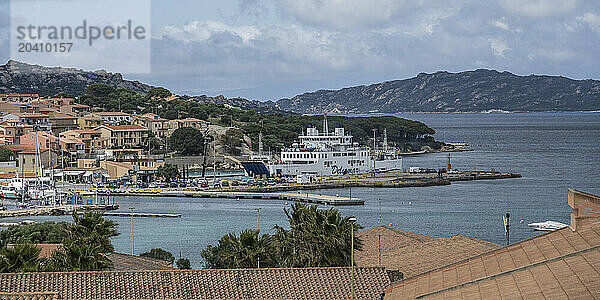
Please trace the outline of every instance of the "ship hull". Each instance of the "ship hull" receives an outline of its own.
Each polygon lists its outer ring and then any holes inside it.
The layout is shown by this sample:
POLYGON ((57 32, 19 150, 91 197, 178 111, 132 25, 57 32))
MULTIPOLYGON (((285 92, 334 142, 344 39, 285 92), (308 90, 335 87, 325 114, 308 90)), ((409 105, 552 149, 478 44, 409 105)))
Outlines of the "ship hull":
POLYGON ((274 176, 286 176, 309 175, 316 175, 321 176, 355 174, 362 174, 371 173, 375 169, 376 172, 381 172, 401 170, 402 166, 402 158, 397 158, 395 159, 383 160, 374 162, 375 168, 373 168, 373 160, 369 164, 361 165, 354 165, 343 160, 334 162, 328 166, 319 161, 311 164, 296 164, 292 163, 270 164, 267 166, 271 175, 274 176))

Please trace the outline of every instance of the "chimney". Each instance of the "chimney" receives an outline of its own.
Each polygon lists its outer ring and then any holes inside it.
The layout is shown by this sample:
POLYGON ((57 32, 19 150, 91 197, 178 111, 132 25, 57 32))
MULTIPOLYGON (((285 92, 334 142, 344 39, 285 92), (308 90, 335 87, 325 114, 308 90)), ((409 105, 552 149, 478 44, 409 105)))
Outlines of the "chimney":
POLYGON ((593 224, 600 223, 600 197, 590 194, 572 189, 568 189, 568 203, 573 209, 571 215, 571 221, 570 228, 575 231, 585 228, 593 224))

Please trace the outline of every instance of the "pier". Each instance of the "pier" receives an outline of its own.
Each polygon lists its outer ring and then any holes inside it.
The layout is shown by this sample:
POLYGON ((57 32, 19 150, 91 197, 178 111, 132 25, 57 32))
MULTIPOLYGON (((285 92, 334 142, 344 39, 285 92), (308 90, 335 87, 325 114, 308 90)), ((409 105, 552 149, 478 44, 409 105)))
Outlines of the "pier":
MULTIPOLYGON (((339 205, 364 205, 364 200, 352 197, 353 198, 315 194, 311 194, 303 192, 283 192, 241 191, 231 191, 225 190, 221 191, 207 190, 203 191, 185 190, 171 190, 149 189, 111 189, 109 193, 113 195, 126 196, 170 197, 212 198, 243 199, 269 199, 291 201, 330 205, 334 206, 339 205)), ((90 196, 95 194, 96 190, 92 188, 88 189, 80 189, 76 191, 82 195, 86 195, 90 196)), ((105 194, 110 190, 98 189, 98 193, 105 194)))
POLYGON ((170 218, 178 218, 182 216, 181 214, 156 213, 143 213, 133 212, 135 213, 129 212, 104 212, 103 215, 105 216, 109 216, 130 217, 149 217, 170 218))
POLYGON ((161 191, 157 196, 180 197, 209 198, 247 199, 269 199, 295 201, 310 203, 332 205, 364 205, 364 200, 357 198, 352 198, 336 196, 323 195, 304 193, 296 193, 272 192, 268 193, 258 192, 219 191, 161 191))
POLYGON ((0 211, 0 218, 22 217, 27 216, 43 216, 64 215, 71 214, 75 210, 83 210, 81 211, 90 210, 101 211, 114 210, 118 209, 118 205, 61 205, 57 206, 36 207, 21 209, 0 211))

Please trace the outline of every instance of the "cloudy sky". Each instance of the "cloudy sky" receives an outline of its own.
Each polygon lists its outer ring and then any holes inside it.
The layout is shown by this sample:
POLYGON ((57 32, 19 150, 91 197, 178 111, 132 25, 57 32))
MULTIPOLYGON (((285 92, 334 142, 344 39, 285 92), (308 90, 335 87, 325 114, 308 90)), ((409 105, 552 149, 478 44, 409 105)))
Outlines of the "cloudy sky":
MULTIPOLYGON (((600 79, 600 2, 596 0, 491 0, 485 1, 457 0, 435 1, 407 0, 225 0, 217 1, 178 0, 153 0, 152 5, 152 72, 148 74, 125 74, 126 78, 166 87, 177 93, 237 96, 262 100, 273 100, 319 89, 336 89, 348 86, 412 77, 421 72, 429 73, 444 70, 455 72, 480 68, 505 70, 518 74, 553 74, 579 79, 600 79)), ((6 50, 9 21, 6 17, 8 6, 7 0, 0 0, 0 50, 0 57, 4 63, 10 56, 6 50)))

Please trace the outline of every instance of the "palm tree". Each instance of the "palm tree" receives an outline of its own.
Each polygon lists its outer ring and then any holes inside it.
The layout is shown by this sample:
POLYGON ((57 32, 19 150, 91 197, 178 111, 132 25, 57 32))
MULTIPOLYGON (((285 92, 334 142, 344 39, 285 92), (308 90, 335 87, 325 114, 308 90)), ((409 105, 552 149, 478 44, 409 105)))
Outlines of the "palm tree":
POLYGON ((11 247, 5 247, 0 250, 0 272, 22 272, 39 271, 41 261, 39 257, 41 249, 31 244, 18 244, 11 247))
POLYGON ((105 256, 101 254, 101 245, 85 244, 81 244, 75 241, 64 244, 64 251, 58 251, 54 252, 47 265, 46 270, 49 271, 94 271, 103 270, 112 267, 112 262, 105 256))
MULTIPOLYGON (((351 234, 354 226, 355 231, 363 227, 349 221, 350 217, 342 217, 338 210, 332 208, 325 210, 319 210, 316 205, 310 205, 298 203, 294 203, 290 211, 284 209, 290 225, 289 231, 281 226, 275 226, 275 244, 278 249, 280 265, 289 267, 346 266, 351 265, 351 234)), ((362 242, 355 237, 354 249, 358 250, 362 249, 362 242)))
POLYGON ((233 233, 227 234, 220 239, 218 244, 215 248, 210 246, 206 249, 202 251, 201 256, 206 260, 206 267, 211 268, 254 268, 258 267, 260 261, 260 267, 271 267, 275 266, 273 258, 274 256, 274 250, 271 236, 267 234, 260 235, 258 231, 254 230, 244 230, 238 237, 233 233))
POLYGON ((114 248, 110 240, 110 238, 118 235, 117 226, 113 221, 104 218, 101 212, 87 212, 80 216, 75 211, 73 214, 74 224, 68 228, 69 232, 69 240, 80 240, 80 245, 87 244, 99 246, 100 252, 106 253, 107 252, 114 252, 114 248))

